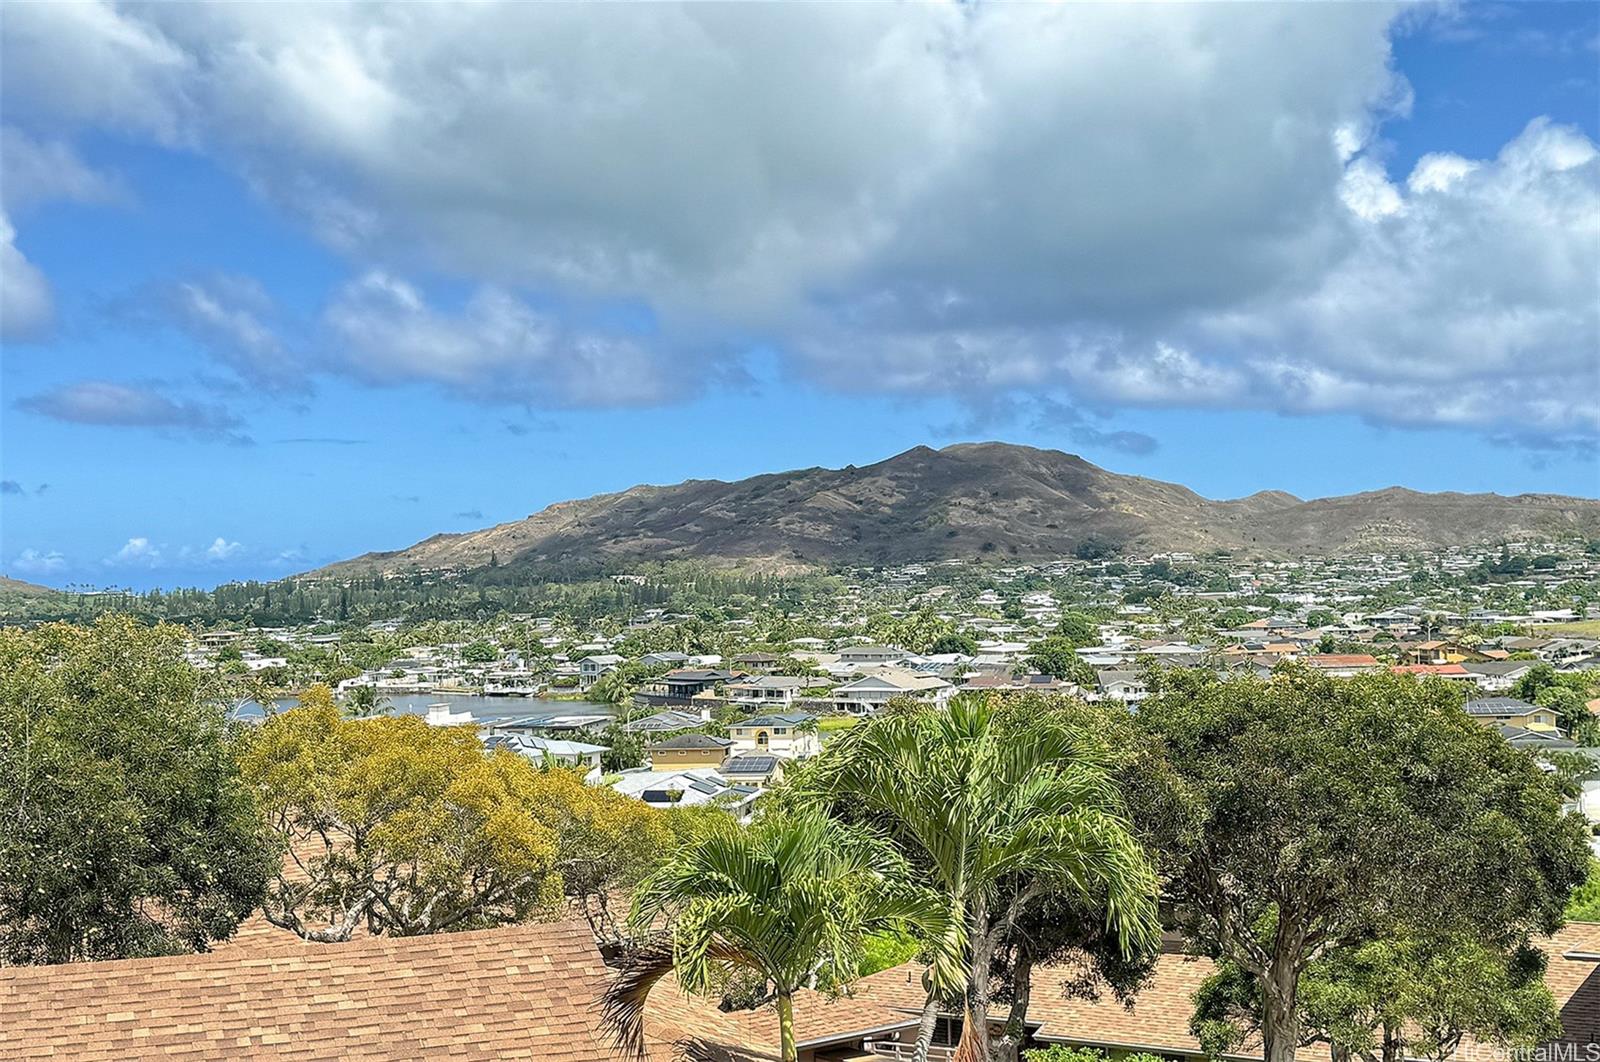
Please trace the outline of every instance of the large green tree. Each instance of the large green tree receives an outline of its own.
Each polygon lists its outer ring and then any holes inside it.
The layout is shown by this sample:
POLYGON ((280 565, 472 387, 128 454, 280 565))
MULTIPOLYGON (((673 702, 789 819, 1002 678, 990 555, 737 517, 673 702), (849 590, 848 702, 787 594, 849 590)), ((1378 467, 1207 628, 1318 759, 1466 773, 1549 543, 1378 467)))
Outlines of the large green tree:
POLYGON ((929 998, 958 997, 964 1010, 963 1057, 991 1058, 989 1023, 992 965, 1012 926, 1047 903, 1063 899, 1089 904, 1123 956, 1134 957, 1152 948, 1158 931, 1155 875, 1124 814, 1111 750, 1079 712, 1055 698, 957 697, 945 711, 919 706, 884 713, 834 740, 804 782, 839 815, 864 818, 892 838, 945 905, 944 935, 930 944, 929 998))
MULTIPOLYGON (((1325 1043, 1336 1062, 1400 1062, 1407 1059, 1447 1060, 1454 1057, 1465 1036, 1507 1050, 1528 1049, 1559 1035, 1560 1025, 1551 994, 1543 979, 1546 962, 1541 951, 1524 943, 1504 950, 1460 935, 1438 935, 1421 926, 1414 935, 1386 938, 1329 953, 1308 966, 1301 980, 1302 1044, 1325 1043)), ((1233 963, 1225 961, 1197 994, 1193 1030, 1212 1056, 1237 1053, 1261 1026, 1260 984, 1233 963)))
POLYGON ((792 998, 800 989, 814 984, 845 985, 856 977, 871 932, 893 929, 939 910, 921 893, 905 883, 901 865, 891 850, 869 834, 815 812, 774 811, 745 828, 730 820, 687 844, 638 887, 629 923, 645 942, 628 957, 606 998, 606 1016, 627 1044, 641 1045, 644 1007, 650 990, 670 973, 690 992, 721 990, 735 975, 754 975, 777 1008, 781 1060, 797 1060, 792 998), (666 930, 652 938, 646 935, 664 923, 666 930))
POLYGON ((229 935, 259 901, 272 868, 272 852, 248 787, 241 781, 231 753, 232 736, 224 708, 204 678, 184 660, 185 633, 174 626, 147 627, 123 616, 105 616, 88 629, 56 623, 31 630, 0 629, 0 963, 54 963, 202 950, 229 935))
POLYGON ((1380 940, 1404 938, 1416 926, 1506 955, 1559 925, 1567 895, 1586 873, 1587 851, 1582 820, 1564 813, 1558 790, 1531 758, 1461 712, 1460 693, 1440 681, 1388 675, 1335 679, 1287 668, 1267 680, 1189 672, 1166 676, 1159 692, 1140 707, 1139 720, 1165 747, 1164 772, 1141 798, 1142 821, 1164 851, 1163 869, 1180 923, 1196 941, 1242 971, 1259 995, 1260 1029, 1268 1062, 1290 1062, 1305 1033, 1302 992, 1308 969, 1380 940))

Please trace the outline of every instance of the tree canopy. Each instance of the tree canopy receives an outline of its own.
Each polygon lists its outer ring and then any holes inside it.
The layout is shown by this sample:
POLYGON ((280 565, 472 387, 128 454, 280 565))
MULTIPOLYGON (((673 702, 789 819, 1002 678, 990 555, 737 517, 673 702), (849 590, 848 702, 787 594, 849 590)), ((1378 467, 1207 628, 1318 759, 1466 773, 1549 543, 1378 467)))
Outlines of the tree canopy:
POLYGON ((1571 887, 1585 878, 1588 856, 1582 819, 1564 813, 1558 790, 1532 759, 1462 713, 1459 692, 1440 681, 1381 674, 1341 681, 1290 667, 1267 680, 1246 677, 1222 680, 1202 671, 1174 674, 1140 710, 1139 721, 1166 746, 1163 774, 1144 795, 1141 820, 1163 854, 1169 894, 1188 934, 1241 970, 1259 994, 1260 1025, 1269 1062, 1291 1059, 1304 1033, 1301 986, 1313 964, 1379 941, 1413 939, 1421 926, 1506 956, 1526 945, 1531 934, 1555 930, 1571 887))
POLYGON ((242 782, 231 755, 232 736, 223 707, 183 656, 184 632, 171 626, 147 627, 123 616, 105 616, 88 629, 53 623, 33 630, 0 629, 0 963, 59 963, 201 950, 229 936, 260 900, 272 866, 272 853, 249 788, 242 782))
POLYGON ((557 831, 536 816, 556 780, 513 752, 486 753, 471 729, 429 726, 417 716, 344 719, 324 686, 311 688, 296 708, 265 720, 241 757, 244 777, 256 787, 266 818, 280 839, 284 864, 268 889, 264 911, 269 920, 310 940, 345 940, 363 923, 373 932, 408 935, 523 920, 552 907, 562 895, 557 865, 557 831))

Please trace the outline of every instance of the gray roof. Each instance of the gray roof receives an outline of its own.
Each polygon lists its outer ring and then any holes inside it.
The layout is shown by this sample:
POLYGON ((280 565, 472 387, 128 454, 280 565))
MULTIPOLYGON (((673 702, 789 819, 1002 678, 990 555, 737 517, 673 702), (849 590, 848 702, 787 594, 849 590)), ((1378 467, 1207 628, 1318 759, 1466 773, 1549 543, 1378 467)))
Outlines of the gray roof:
POLYGON ((763 726, 771 727, 776 726, 795 726, 812 720, 816 717, 808 713, 796 712, 794 713, 780 713, 751 717, 730 722, 728 726, 737 728, 763 726))
POLYGON ((1481 662, 1463 662, 1461 666, 1470 673, 1479 675, 1500 676, 1514 674, 1519 671, 1528 669, 1535 665, 1538 661, 1483 661, 1481 662))
POLYGON ((700 733, 685 733, 654 743, 652 749, 724 749, 733 744, 731 740, 700 733))
POLYGON ((663 680, 669 683, 676 682, 716 682, 730 680, 738 676, 734 672, 718 669, 682 669, 669 672, 663 676, 663 680))
POLYGON ((731 684, 735 688, 786 689, 804 689, 809 683, 825 684, 826 680, 818 679, 809 679, 793 676, 759 676, 740 680, 731 684))
POLYGON ((1553 750, 1569 750, 1578 748, 1576 743, 1555 733, 1543 731, 1535 731, 1520 727, 1507 725, 1498 728, 1503 737, 1514 746, 1519 747, 1553 750))
POLYGON ((779 759, 771 755, 746 754, 731 757, 724 761, 719 770, 726 775, 766 775, 774 772, 779 759))
POLYGON ((625 724, 624 729, 629 732, 638 733, 667 733, 680 730, 691 729, 702 724, 702 720, 697 716, 689 713, 669 710, 657 713, 625 724))
POLYGON ((1488 716, 1517 715, 1534 710, 1535 706, 1519 699, 1507 697, 1492 697, 1468 701, 1464 706, 1467 713, 1474 716, 1488 716))

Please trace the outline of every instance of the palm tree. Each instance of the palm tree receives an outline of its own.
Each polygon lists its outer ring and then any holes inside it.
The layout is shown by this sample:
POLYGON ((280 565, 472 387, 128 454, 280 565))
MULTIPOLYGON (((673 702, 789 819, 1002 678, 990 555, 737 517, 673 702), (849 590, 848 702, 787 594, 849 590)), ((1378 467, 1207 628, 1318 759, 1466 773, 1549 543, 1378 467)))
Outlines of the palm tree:
MULTIPOLYGON (((1123 954, 1134 956, 1154 948, 1159 931, 1156 876, 1121 809, 1106 750, 1060 703, 1043 698, 1021 698, 1002 704, 991 698, 957 698, 946 711, 923 707, 889 711, 837 738, 806 778, 807 789, 842 816, 869 820, 888 834, 945 903, 945 936, 930 946, 935 959, 925 981, 931 1007, 937 997, 961 998, 965 1021, 957 1059, 986 1061, 992 1056, 988 1023, 991 960, 1013 923, 1049 898, 1095 904, 1123 954)), ((933 1023, 925 1021, 917 1056, 925 1059, 933 1023)))
POLYGON ((605 999, 604 1016, 624 1046, 642 1054, 644 1005, 651 989, 670 971, 688 992, 707 992, 741 970, 765 979, 777 1010, 782 1060, 797 1062, 792 996, 803 987, 847 983, 856 977, 866 935, 939 911, 930 895, 906 885, 894 850, 867 832, 812 811, 777 811, 743 828, 732 820, 686 846, 638 886, 629 922, 635 934, 645 934, 665 923, 628 957, 605 999))

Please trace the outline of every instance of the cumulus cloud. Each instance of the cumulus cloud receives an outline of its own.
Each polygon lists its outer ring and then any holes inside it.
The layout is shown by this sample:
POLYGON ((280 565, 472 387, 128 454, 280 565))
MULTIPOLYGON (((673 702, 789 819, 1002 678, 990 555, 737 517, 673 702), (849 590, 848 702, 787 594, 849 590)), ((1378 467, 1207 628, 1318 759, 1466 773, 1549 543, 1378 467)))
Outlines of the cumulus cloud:
POLYGON ((163 560, 163 552, 146 537, 130 537, 117 552, 105 558, 104 562, 107 566, 138 567, 159 567, 163 560))
POLYGON ((242 444, 251 441, 242 433, 240 420, 221 406, 170 397, 151 387, 123 384, 106 381, 82 381, 18 399, 15 407, 61 422, 112 427, 154 429, 202 439, 242 444))
POLYGON ((42 551, 32 548, 23 549, 13 560, 13 569, 28 574, 52 574, 68 568, 68 560, 61 552, 53 550, 42 551))
POLYGON ((238 541, 229 541, 219 535, 205 550, 205 555, 208 560, 215 561, 222 561, 231 558, 243 548, 238 541))
POLYGON ((16 233, 5 213, 0 210, 0 341, 15 342, 37 339, 48 333, 53 317, 53 301, 49 285, 43 275, 22 253, 15 243, 16 233))
POLYGON ((213 565, 236 558, 246 551, 241 543, 218 536, 207 546, 181 545, 175 548, 167 544, 155 542, 147 536, 129 537, 120 549, 103 559, 103 565, 110 568, 179 569, 213 565))
MULTIPOLYGON (((291 19, 266 6, 24 5, 8 22, 1 84, 13 109, 214 150, 265 196, 366 270, 329 299, 323 366, 378 383, 425 381, 479 400, 560 406, 656 402, 678 397, 754 342, 778 350, 790 369, 833 388, 984 399, 1039 391, 1077 406, 1216 406, 1354 413, 1391 424, 1459 426, 1550 439, 1597 432, 1595 370, 1596 148, 1582 133, 1537 121, 1492 159, 1430 154, 1404 176, 1388 173, 1373 140, 1410 99, 1390 54, 1398 8, 1382 5, 939 5, 767 6, 406 5, 304 8, 291 19), (648 333, 605 332, 569 308, 597 303, 641 307, 648 333), (464 301, 445 300, 402 277, 463 279, 464 301)), ((204 287, 191 291, 193 319, 241 372, 263 372, 284 348, 264 307, 204 287)), ((1063 428, 1125 450, 1147 445, 1087 419, 1063 428)))
POLYGON ((552 406, 630 405, 658 401, 675 386, 645 344, 627 335, 572 328, 497 287, 477 291, 458 312, 446 313, 430 307, 417 287, 383 272, 371 272, 347 285, 325 312, 325 323, 343 369, 378 384, 428 380, 472 397, 506 401, 536 400, 552 406))

